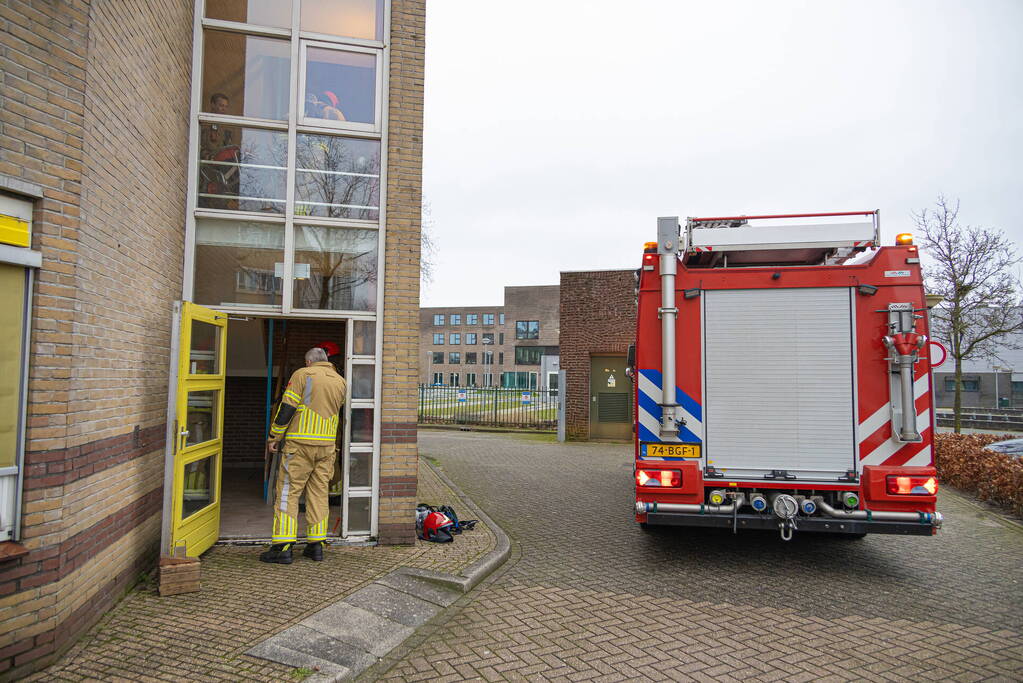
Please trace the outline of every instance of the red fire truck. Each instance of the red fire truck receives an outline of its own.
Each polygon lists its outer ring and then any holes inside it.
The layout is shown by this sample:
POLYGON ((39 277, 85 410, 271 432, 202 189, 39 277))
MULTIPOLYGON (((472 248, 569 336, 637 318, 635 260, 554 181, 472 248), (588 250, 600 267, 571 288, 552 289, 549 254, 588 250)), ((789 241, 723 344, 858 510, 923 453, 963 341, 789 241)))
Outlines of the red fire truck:
POLYGON ((881 246, 878 211, 689 219, 681 226, 677 217, 658 218, 658 242, 647 244, 638 276, 638 318, 636 344, 628 360, 636 398, 635 447, 636 519, 643 527, 665 525, 779 530, 785 541, 796 531, 830 532, 858 536, 873 533, 933 535, 943 520, 935 508, 938 483, 932 457, 934 425, 926 307, 918 250, 909 234, 898 235, 894 246, 881 246))

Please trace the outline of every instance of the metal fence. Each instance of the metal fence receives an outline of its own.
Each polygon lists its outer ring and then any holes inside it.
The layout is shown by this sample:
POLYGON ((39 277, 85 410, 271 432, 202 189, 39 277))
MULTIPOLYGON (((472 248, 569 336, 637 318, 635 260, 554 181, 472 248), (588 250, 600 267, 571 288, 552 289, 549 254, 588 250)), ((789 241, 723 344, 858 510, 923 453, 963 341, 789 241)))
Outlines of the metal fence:
POLYGON ((541 431, 556 431, 558 420, 558 394, 557 390, 500 388, 496 387, 458 387, 419 385, 418 422, 422 424, 455 424, 523 428, 541 431))

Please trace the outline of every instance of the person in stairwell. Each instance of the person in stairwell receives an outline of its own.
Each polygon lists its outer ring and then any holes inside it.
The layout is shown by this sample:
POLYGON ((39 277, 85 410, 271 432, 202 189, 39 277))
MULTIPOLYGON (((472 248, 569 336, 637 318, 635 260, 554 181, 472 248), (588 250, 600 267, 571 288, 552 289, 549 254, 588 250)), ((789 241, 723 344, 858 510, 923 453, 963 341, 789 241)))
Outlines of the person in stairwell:
POLYGON ((290 379, 270 429, 269 446, 271 452, 281 452, 277 478, 271 549, 259 555, 262 562, 292 564, 292 548, 297 540, 297 522, 300 498, 305 492, 306 508, 306 545, 302 555, 322 562, 328 523, 328 488, 337 455, 336 444, 339 411, 347 396, 347 383, 336 371, 322 348, 314 347, 305 354, 306 367, 297 370, 290 379))

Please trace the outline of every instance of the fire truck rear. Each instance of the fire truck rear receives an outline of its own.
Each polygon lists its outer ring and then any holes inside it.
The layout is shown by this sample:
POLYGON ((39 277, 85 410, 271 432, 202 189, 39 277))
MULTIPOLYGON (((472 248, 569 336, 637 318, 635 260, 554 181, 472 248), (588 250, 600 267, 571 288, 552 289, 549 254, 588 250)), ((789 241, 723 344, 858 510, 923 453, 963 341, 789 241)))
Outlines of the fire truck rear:
POLYGON ((638 278, 638 318, 636 344, 629 365, 636 392, 635 454, 636 520, 641 524, 778 530, 786 541, 797 531, 829 532, 859 536, 869 533, 933 535, 941 525, 942 515, 935 511, 937 482, 933 461, 933 418, 927 318, 919 254, 910 234, 899 235, 894 246, 880 246, 878 211, 687 219, 684 228, 676 217, 658 219, 658 242, 647 244, 638 278))

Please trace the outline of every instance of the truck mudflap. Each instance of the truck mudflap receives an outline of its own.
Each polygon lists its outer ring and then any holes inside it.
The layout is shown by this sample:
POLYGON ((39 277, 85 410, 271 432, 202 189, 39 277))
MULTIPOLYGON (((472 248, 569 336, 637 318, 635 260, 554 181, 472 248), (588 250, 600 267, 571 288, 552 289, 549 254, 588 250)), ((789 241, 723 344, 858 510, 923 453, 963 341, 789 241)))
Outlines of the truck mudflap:
POLYGON ((653 526, 682 526, 728 528, 736 532, 740 530, 778 530, 785 540, 789 540, 793 531, 800 532, 823 532, 858 535, 872 533, 932 536, 939 527, 932 521, 919 521, 915 522, 842 519, 823 517, 800 517, 789 520, 783 520, 769 514, 708 514, 677 512, 648 512, 646 523, 653 526))

